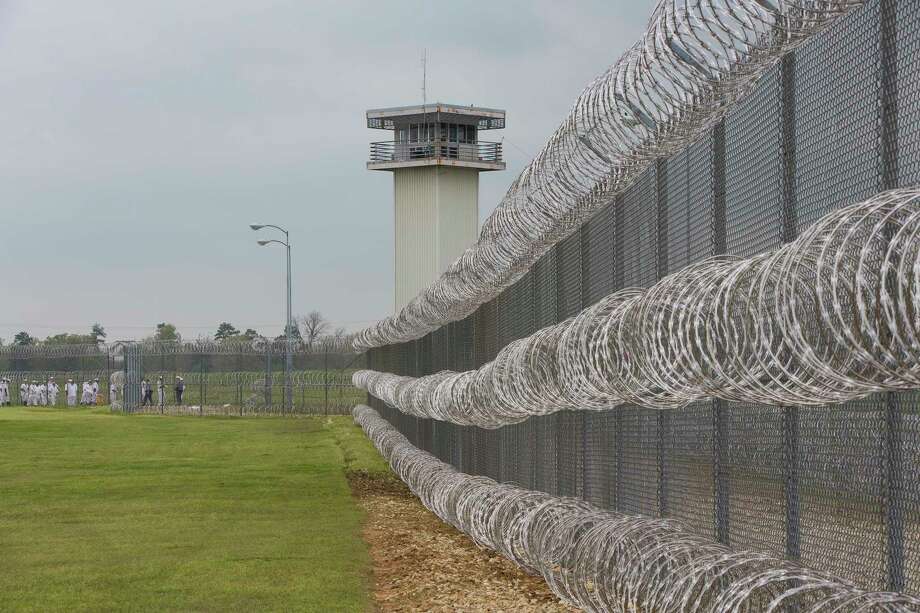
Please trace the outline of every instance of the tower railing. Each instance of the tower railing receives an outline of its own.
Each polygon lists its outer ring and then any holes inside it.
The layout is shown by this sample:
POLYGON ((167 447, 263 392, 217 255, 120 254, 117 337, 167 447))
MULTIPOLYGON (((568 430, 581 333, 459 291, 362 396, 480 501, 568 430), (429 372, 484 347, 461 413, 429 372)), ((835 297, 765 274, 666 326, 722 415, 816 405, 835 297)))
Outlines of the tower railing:
POLYGON ((501 163, 503 161, 502 154, 502 143, 481 141, 474 143, 461 143, 453 141, 431 140, 433 141, 417 142, 382 141, 371 143, 369 161, 373 163, 406 162, 433 159, 443 159, 474 162, 501 163))

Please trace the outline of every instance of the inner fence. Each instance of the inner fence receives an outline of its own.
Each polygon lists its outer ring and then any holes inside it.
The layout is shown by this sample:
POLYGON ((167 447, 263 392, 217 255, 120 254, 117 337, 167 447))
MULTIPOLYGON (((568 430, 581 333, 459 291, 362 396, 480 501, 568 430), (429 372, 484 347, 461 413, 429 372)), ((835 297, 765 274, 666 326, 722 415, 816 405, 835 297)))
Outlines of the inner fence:
MULTIPOLYGON (((366 368, 411 376, 479 368, 509 342, 566 319, 610 293, 628 287, 648 287, 668 274, 713 255, 751 256, 790 242, 822 215, 887 189, 920 183, 920 4, 901 0, 872 0, 775 66, 712 131, 680 153, 657 162, 624 193, 540 260, 518 283, 468 317, 417 340, 370 350, 366 368)), ((414 443, 461 470, 557 495, 575 496, 620 512, 678 519, 699 534, 737 548, 766 550, 836 574, 866 588, 920 593, 920 413, 916 393, 885 393, 839 405, 820 407, 774 406, 719 400, 698 401, 680 410, 661 411, 625 405, 609 411, 565 411, 490 431, 408 416, 372 397, 367 401, 414 443)))
POLYGON ((290 370, 286 369, 286 355, 283 341, 259 343, 210 342, 206 343, 140 343, 133 346, 134 363, 125 365, 126 372, 142 373, 134 385, 139 386, 145 378, 152 389, 149 402, 145 403, 141 394, 137 403, 128 403, 125 409, 131 412, 149 412, 182 413, 192 406, 200 414, 244 415, 249 414, 348 414, 356 401, 362 398, 351 383, 351 375, 364 359, 344 349, 341 342, 306 344, 297 342, 292 346, 290 370), (181 377, 184 389, 180 403, 177 395, 177 377, 181 377), (161 403, 159 393, 159 380, 164 382, 165 401, 161 403), (290 387, 285 378, 290 371, 290 387))
MULTIPOLYGON (((73 379, 79 388, 83 382, 98 380, 100 404, 112 404, 113 408, 134 413, 252 415, 267 414, 348 414, 355 404, 365 398, 350 383, 356 365, 363 365, 363 358, 345 350, 340 342, 317 342, 314 347, 296 343, 291 350, 290 387, 286 380, 284 342, 227 342, 151 342, 90 345, 7 347, 0 351, 0 377, 9 378, 12 404, 27 404, 19 389, 23 382, 45 383, 52 377, 62 390, 67 379, 73 379), (144 385, 149 385, 150 394, 145 402, 144 385), (177 388, 181 379, 181 397, 177 388), (114 384, 114 401, 110 394, 114 384)), ((56 398, 56 406, 67 406, 63 391, 56 398)))

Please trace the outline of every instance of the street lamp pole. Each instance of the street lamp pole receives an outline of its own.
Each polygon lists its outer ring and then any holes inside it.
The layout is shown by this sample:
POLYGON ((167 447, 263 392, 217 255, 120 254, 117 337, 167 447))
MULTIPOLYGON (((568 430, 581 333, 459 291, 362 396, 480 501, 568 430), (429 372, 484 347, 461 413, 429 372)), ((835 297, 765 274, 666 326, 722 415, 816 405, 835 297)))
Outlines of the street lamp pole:
POLYGON ((255 231, 267 227, 273 228, 282 232, 285 237, 285 241, 273 240, 260 240, 256 242, 262 247, 273 243, 282 244, 286 249, 286 314, 285 337, 285 377, 284 408, 290 412, 293 410, 292 369, 293 371, 292 349, 293 340, 292 335, 293 324, 292 313, 292 287, 291 264, 291 247, 288 231, 278 226, 270 224, 251 224, 250 228, 255 231))

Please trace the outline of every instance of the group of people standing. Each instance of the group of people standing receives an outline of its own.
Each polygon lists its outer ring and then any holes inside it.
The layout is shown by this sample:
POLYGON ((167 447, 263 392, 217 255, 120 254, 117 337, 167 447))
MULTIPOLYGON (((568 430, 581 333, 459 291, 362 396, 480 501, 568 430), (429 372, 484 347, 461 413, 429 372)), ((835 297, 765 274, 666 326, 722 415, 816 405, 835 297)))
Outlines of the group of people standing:
MULTIPOLYGON (((141 383, 142 406, 153 406, 153 389, 148 379, 144 378, 141 383)), ((166 402, 166 390, 164 381, 162 376, 158 376, 156 384, 157 398, 157 406, 165 406, 166 402)), ((176 376, 176 381, 174 389, 175 395, 175 401, 177 405, 182 405, 182 399, 185 388, 184 379, 180 376, 176 376)))
MULTIPOLYGON (((23 380, 19 387, 20 404, 27 406, 57 406, 60 389, 52 376, 45 382, 23 380)), ((78 404, 87 406, 96 405, 99 398, 100 387, 99 378, 88 381, 83 381, 78 404)), ((9 406, 13 403, 11 380, 3 377, 0 381, 0 406, 9 406)), ((76 406, 78 401, 78 387, 73 379, 68 379, 64 386, 64 392, 67 406, 76 406)), ((110 394, 109 401, 115 402, 117 394, 116 384, 112 383, 109 390, 110 394)))

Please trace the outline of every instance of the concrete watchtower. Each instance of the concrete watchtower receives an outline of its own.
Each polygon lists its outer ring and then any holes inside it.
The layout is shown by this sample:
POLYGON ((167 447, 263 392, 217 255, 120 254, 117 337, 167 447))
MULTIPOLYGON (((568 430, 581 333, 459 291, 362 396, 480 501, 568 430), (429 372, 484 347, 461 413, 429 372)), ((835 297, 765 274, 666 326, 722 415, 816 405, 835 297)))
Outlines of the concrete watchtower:
POLYGON ((505 170, 501 143, 480 141, 478 137, 480 131, 505 128, 505 111, 501 110, 435 103, 424 105, 367 110, 367 128, 390 130, 394 132, 394 140, 371 143, 367 169, 393 171, 394 177, 395 227, 395 308, 397 312, 445 270, 468 247, 475 242, 478 232, 478 192, 480 171, 505 170))

